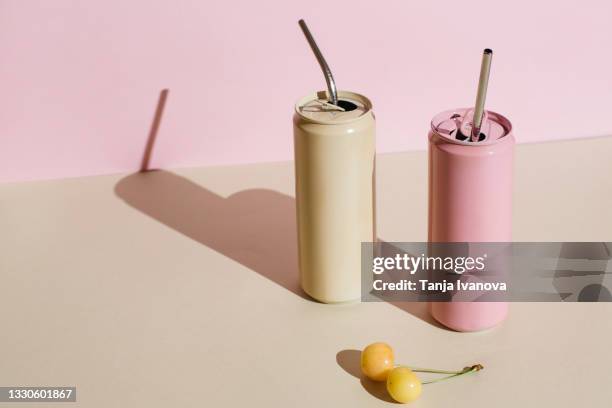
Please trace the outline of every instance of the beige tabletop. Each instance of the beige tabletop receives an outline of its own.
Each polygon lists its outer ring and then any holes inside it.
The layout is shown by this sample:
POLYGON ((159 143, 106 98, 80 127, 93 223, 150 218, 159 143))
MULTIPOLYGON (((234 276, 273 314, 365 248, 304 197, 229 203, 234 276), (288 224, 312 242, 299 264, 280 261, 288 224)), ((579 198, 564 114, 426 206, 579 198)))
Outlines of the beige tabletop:
MULTIPOLYGON (((612 402, 612 304, 556 303, 513 303, 508 321, 499 327, 482 333, 453 333, 434 324, 420 304, 394 305, 383 303, 324 305, 308 300, 297 287, 296 244, 292 162, 241 166, 179 170, 0 185, 0 322, 0 386, 27 385, 76 385, 78 402, 64 405, 76 407, 220 407, 224 406, 343 407, 391 406, 382 387, 359 379, 357 350, 376 340, 392 344, 400 362, 410 365, 451 369, 482 362, 485 371, 425 387, 422 397, 412 407, 609 407, 612 402)), ((518 146, 516 165, 514 235, 516 241, 612 241, 612 137, 518 146)), ((381 154, 377 160, 378 235, 386 241, 422 241, 426 239, 426 153, 381 154)), ((20 407, 43 405, 22 403, 20 407)))

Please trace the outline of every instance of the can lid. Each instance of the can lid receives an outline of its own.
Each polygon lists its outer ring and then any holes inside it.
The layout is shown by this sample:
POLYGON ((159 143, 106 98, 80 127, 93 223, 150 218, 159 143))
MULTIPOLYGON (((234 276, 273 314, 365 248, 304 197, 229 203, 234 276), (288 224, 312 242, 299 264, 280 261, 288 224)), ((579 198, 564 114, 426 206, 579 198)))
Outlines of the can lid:
POLYGON ((480 131, 480 136, 478 141, 471 141, 470 137, 472 124, 473 120, 474 110, 469 108, 463 108, 441 112, 432 119, 431 126, 432 131, 438 135, 454 143, 463 145, 478 146, 487 145, 496 143, 510 134, 512 130, 512 126, 509 120, 503 116, 497 113, 489 111, 485 111, 480 131))
POLYGON ((320 92, 309 95, 299 100, 295 106, 295 110, 298 115, 307 120, 315 123, 326 124, 342 124, 351 122, 359 119, 367 115, 372 109, 372 103, 365 97, 356 93, 345 91, 338 91, 338 106, 332 105, 328 102, 328 96, 326 91, 320 91, 320 92))

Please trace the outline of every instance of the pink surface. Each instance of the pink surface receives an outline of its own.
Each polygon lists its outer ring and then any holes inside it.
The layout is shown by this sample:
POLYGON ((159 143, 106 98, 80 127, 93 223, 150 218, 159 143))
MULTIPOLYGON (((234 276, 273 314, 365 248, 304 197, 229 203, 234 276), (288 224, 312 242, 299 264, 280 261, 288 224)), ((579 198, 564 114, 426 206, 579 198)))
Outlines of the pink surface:
POLYGON ((437 111, 473 103, 482 49, 490 46, 495 52, 487 106, 508 116, 522 142, 611 134, 612 56, 609 52, 611 3, 604 1, 559 2, 421 1, 390 0, 382 2, 348 0, 324 1, 195 1, 145 0, 84 2, 76 0, 32 1, 0 1, 0 43, 2 91, 0 98, 0 181, 65 177, 138 170, 148 149, 151 167, 197 166, 292 159, 291 121, 293 105, 298 98, 324 86, 323 78, 296 22, 305 17, 334 71, 339 88, 361 92, 372 99, 378 122, 378 149, 383 152, 425 148, 430 119, 437 111), (154 147, 146 146, 162 88, 169 91, 154 147))

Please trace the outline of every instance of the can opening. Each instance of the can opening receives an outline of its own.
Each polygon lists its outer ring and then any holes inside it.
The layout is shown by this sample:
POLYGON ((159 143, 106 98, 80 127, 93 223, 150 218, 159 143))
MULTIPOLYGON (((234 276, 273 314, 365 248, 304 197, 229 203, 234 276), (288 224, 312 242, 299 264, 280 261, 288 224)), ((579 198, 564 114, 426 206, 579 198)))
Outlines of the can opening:
POLYGON ((368 115, 373 116, 371 113, 371 102, 364 96, 348 91, 339 91, 339 98, 336 105, 331 104, 329 96, 326 91, 320 91, 313 94, 311 94, 299 100, 295 106, 295 113, 305 119, 316 123, 327 124, 334 124, 347 123, 358 119, 368 115))
POLYGON ((485 140, 486 139, 486 135, 480 131, 479 136, 477 141, 475 141, 471 140, 471 137, 463 134, 460 129, 455 129, 457 130, 452 130, 450 134, 455 136, 456 139, 461 141, 476 142, 480 142, 485 140))
POLYGON ((339 99, 337 105, 338 106, 342 108, 346 111, 352 111, 356 109, 357 109, 357 105, 349 100, 339 99))

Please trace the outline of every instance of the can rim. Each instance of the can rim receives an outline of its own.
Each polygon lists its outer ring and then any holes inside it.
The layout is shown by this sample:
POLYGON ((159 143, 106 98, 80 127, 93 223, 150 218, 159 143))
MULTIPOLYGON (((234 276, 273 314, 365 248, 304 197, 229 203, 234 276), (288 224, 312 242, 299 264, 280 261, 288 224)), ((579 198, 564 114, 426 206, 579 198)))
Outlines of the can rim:
POLYGON ((470 108, 459 108, 450 110, 442 111, 435 115, 430 122, 430 126, 432 133, 448 142, 460 145, 473 147, 488 146, 500 143, 512 138, 512 133, 513 129, 512 124, 506 117, 496 112, 488 110, 486 112, 489 120, 493 120, 500 124, 506 131, 504 136, 495 139, 478 142, 462 141, 457 139, 451 138, 446 135, 442 134, 437 130, 437 126, 434 122, 439 117, 447 114, 449 118, 454 114, 459 112, 463 113, 467 112, 470 108))
POLYGON ((296 114, 305 120, 314 123, 329 125, 346 124, 360 120, 367 116, 372 110, 372 103, 368 98, 360 94, 354 92, 339 90, 338 93, 338 97, 347 97, 358 101, 362 103, 366 109, 363 114, 357 117, 339 121, 333 121, 317 120, 310 117, 306 116, 300 112, 299 108, 312 100, 319 99, 319 95, 322 93, 328 95, 327 91, 314 92, 299 99, 295 104, 294 109, 296 114))

